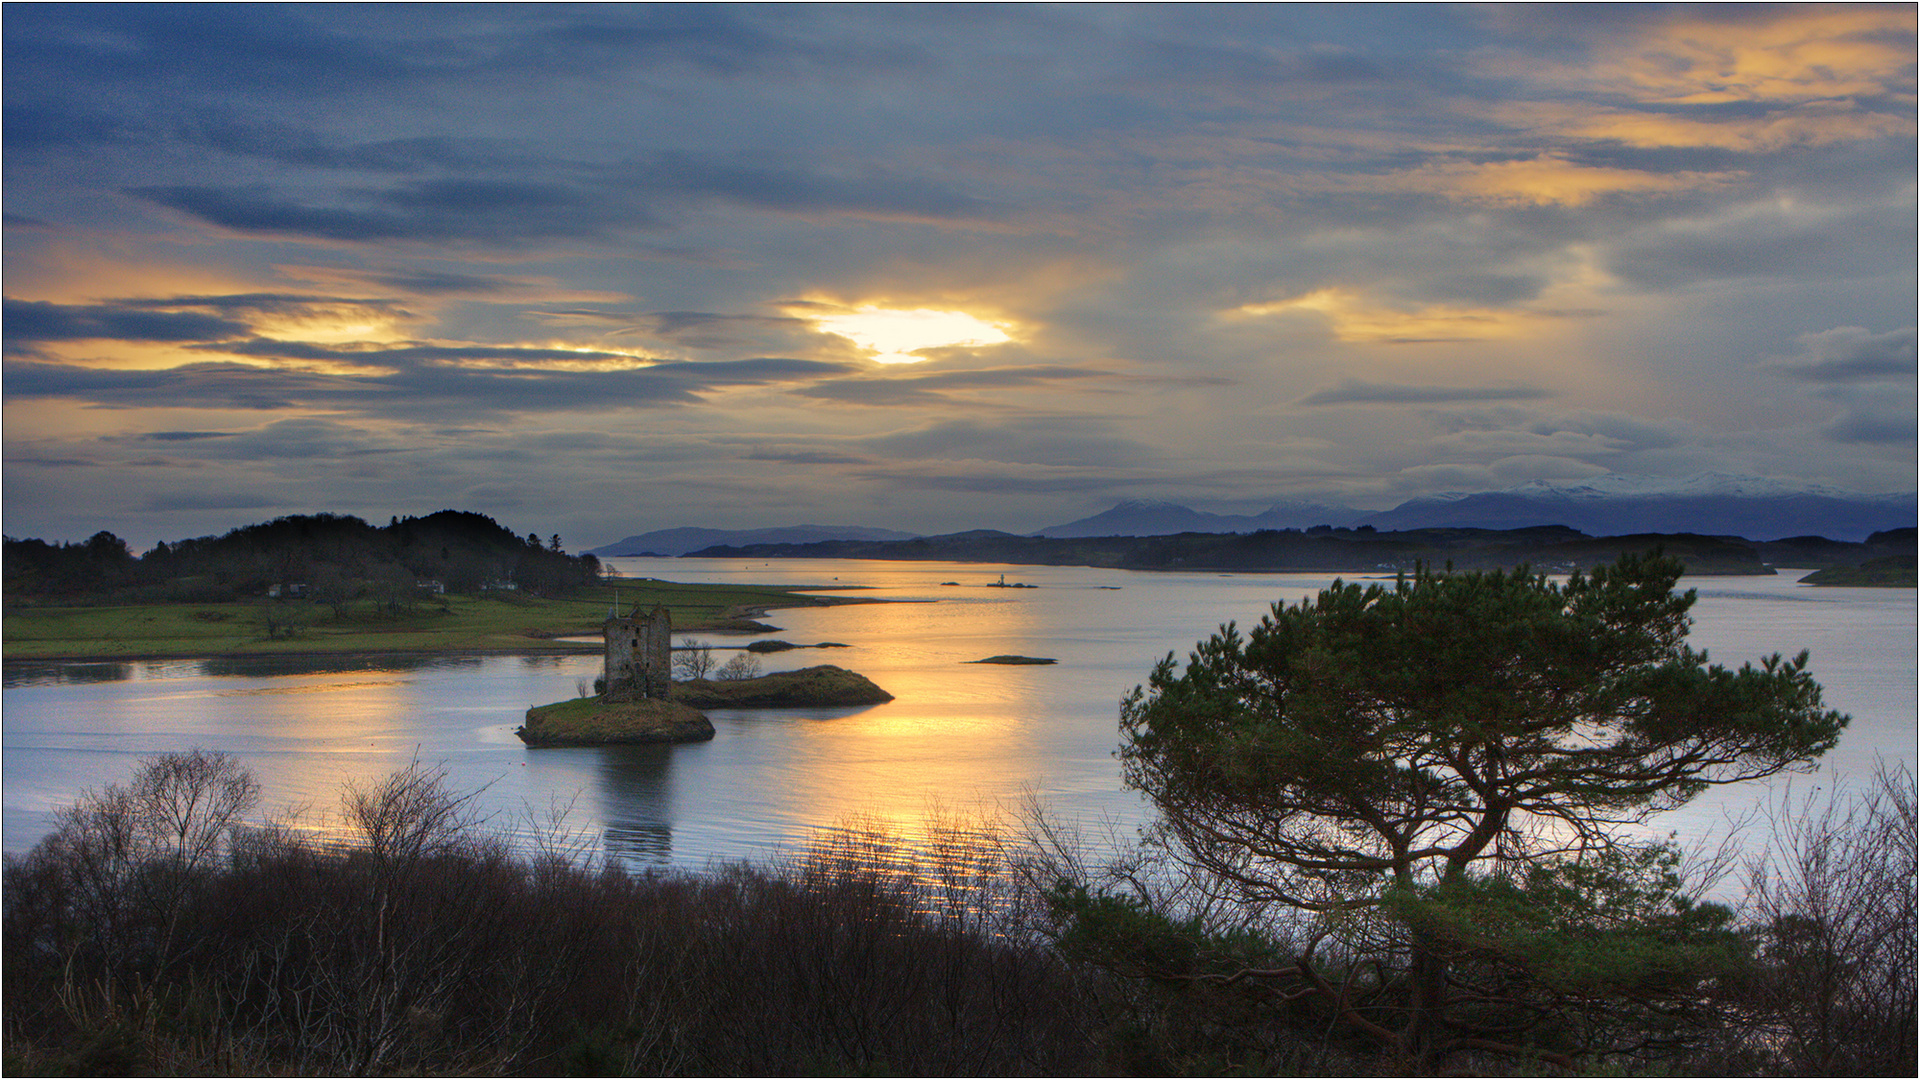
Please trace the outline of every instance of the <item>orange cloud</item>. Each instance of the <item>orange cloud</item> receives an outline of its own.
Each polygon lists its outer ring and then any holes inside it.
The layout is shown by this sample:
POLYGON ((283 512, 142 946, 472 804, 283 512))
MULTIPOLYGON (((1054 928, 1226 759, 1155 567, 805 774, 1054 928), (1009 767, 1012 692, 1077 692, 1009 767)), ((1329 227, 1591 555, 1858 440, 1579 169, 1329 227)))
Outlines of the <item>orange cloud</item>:
POLYGON ((1912 101, 1915 11, 1911 5, 1849 7, 1823 6, 1774 8, 1761 20, 1718 20, 1708 17, 1687 17, 1661 27, 1647 38, 1622 44, 1592 72, 1602 84, 1630 87, 1646 99, 1671 103, 1698 104, 1729 102, 1800 102, 1856 96, 1891 95, 1912 101))
POLYGON ((1852 141, 1913 135, 1917 128, 1910 116, 1871 112, 1851 102, 1820 101, 1802 104, 1760 117, 1726 117, 1707 120, 1666 113, 1549 108, 1532 110, 1532 116, 1513 114, 1511 118, 1578 138, 1619 142, 1630 146, 1654 148, 1709 147, 1745 152, 1769 152, 1797 146, 1819 146, 1852 141))
POLYGON ((1535 318, 1527 313, 1489 308, 1475 308, 1426 305, 1410 311, 1370 303, 1352 290, 1330 287, 1281 301, 1244 305, 1224 313, 1228 317, 1257 317, 1305 314, 1325 318, 1338 340, 1346 342, 1404 343, 1438 341, 1483 340, 1516 336, 1535 318))
POLYGON ((1598 40, 1591 58, 1554 67, 1534 55, 1519 55, 1488 63, 1490 68, 1529 82, 1556 85, 1623 103, 1682 105, 1737 103, 1787 105, 1852 98, 1913 101, 1916 18, 1912 4, 1867 6, 1811 5, 1737 9, 1725 18, 1711 8, 1677 12, 1671 19, 1598 40))
POLYGON ((1553 154, 1542 154, 1529 159, 1480 163, 1441 160, 1394 174, 1380 185, 1395 190, 1424 191, 1461 201, 1497 205, 1555 205, 1580 206, 1609 195, 1648 195, 1722 187, 1740 178, 1738 173, 1681 172, 1659 173, 1628 169, 1582 165, 1553 154))

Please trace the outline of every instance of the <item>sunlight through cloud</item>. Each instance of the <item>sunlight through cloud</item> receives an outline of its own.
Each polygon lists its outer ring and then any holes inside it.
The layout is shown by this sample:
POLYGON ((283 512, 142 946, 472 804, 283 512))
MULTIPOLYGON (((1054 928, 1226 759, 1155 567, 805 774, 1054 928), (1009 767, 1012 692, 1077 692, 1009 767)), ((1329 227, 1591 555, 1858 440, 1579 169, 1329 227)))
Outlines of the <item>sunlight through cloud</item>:
POLYGON ((928 309, 889 309, 865 304, 846 313, 812 317, 819 330, 844 337, 872 353, 872 359, 880 363, 913 363, 927 360, 924 351, 943 347, 993 345, 1012 341, 1010 335, 999 325, 960 311, 928 309))

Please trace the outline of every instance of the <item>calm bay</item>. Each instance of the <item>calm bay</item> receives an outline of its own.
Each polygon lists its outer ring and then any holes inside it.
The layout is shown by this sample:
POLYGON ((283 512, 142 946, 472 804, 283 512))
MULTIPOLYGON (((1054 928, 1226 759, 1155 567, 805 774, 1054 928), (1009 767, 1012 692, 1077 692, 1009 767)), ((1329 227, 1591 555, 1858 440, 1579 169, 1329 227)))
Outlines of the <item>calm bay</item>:
MULTIPOLYGON (((1131 573, 1087 568, 809 560, 609 559, 628 578, 809 585, 892 603, 772 611, 783 641, 845 643, 848 648, 764 654, 766 671, 833 663, 864 673, 897 699, 864 709, 713 711, 714 741, 680 746, 528 749, 511 733, 528 706, 573 696, 599 672, 598 656, 374 657, 6 665, 4 696, 4 845, 21 853, 46 832, 56 807, 126 776, 141 756, 196 746, 235 753, 263 780, 267 812, 321 832, 331 830, 343 785, 371 783, 414 759, 443 769, 494 829, 528 842, 553 828, 629 863, 698 867, 716 859, 760 859, 805 843, 817 830, 858 822, 878 823, 911 843, 934 817, 1012 813, 1030 792, 1058 816, 1100 832, 1110 822, 1125 836, 1147 819, 1143 803, 1121 785, 1116 759, 1118 702, 1169 651, 1180 657, 1228 619, 1250 626, 1277 600, 1295 602, 1332 582, 1332 575, 1131 573), (1055 658, 1054 666, 999 666, 968 663, 1002 653, 1055 658)), ((1909 589, 1822 589, 1797 585, 1798 571, 1769 578, 1684 578, 1700 594, 1692 643, 1725 665, 1808 648, 1830 706, 1853 714, 1853 725, 1816 774, 1790 779, 1797 792, 1868 780, 1879 762, 1914 765, 1916 711, 1916 591, 1909 589)), ((1723 831, 1770 791, 1751 783, 1712 791, 1657 824, 1688 839, 1723 831)), ((697 634, 720 650, 755 639, 697 634)))

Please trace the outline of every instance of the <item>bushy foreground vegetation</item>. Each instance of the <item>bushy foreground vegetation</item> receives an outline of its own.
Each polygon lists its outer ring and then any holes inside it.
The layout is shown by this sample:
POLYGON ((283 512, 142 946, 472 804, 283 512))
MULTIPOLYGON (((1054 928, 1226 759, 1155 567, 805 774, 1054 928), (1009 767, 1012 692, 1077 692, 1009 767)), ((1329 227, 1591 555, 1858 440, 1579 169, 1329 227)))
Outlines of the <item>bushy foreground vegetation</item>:
MULTIPOLYGON (((84 796, 28 856, 7 858, 4 895, 5 1067, 10 1074, 800 1074, 1379 1073, 1406 1069, 1317 996, 1284 989, 1318 948, 1320 974, 1357 986, 1407 947, 1404 926, 1377 916, 1316 921, 1223 903, 1139 861, 1094 867, 1043 826, 1021 841, 981 842, 973 828, 939 828, 911 854, 871 831, 840 830, 814 849, 766 867, 724 866, 703 874, 629 873, 552 842, 517 854, 479 828, 436 771, 415 766, 341 798, 342 842, 324 843, 252 821, 259 787, 233 758, 199 751, 147 760, 128 783, 84 796)), ((1736 1073, 1912 1075, 1914 1064, 1914 796, 1911 776, 1882 776, 1867 798, 1830 812, 1781 817, 1773 851, 1750 865, 1753 898, 1743 918, 1727 922, 1719 977, 1699 983, 1685 1009, 1594 1012, 1567 998, 1565 1024, 1614 1023, 1609 1054, 1581 1058, 1576 1066, 1736 1073)), ((1451 1068, 1537 1071, 1545 1062, 1467 1056, 1451 1068)), ((1408 988, 1383 980, 1368 1006, 1383 1011, 1408 988)))

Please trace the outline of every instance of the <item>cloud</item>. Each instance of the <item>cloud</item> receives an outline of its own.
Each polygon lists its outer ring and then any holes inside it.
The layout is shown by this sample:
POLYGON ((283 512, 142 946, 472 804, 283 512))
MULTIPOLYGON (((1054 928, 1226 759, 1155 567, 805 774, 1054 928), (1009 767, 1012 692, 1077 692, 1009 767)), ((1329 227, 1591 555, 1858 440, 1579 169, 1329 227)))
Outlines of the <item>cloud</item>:
POLYGON ((1861 327, 1848 326, 1802 335, 1797 339, 1801 350, 1796 356, 1776 359, 1766 365, 1767 369, 1801 381, 1820 383, 1841 383, 1914 379, 1920 358, 1916 351, 1916 328, 1908 327, 1878 334, 1861 327))
MULTIPOLYGON (((1912 385, 1893 390, 1864 381, 1831 383, 1820 392, 1822 396, 1842 406, 1843 412, 1820 427, 1819 434, 1826 439, 1842 444, 1899 446, 1914 443, 1920 414, 1915 411, 1912 385)), ((1910 362, 1906 378, 1912 379, 1913 369, 1910 362)), ((1910 471, 1912 462, 1910 457, 1906 463, 1910 471)))
POLYGON ((1410 466, 1397 471, 1389 479, 1393 489, 1412 492, 1485 490, 1499 483, 1496 474, 1487 466, 1447 463, 1410 466))
POLYGON ((1579 479, 1606 474, 1611 471, 1605 466, 1570 458, 1541 455, 1518 455, 1494 460, 1488 464, 1488 468, 1501 485, 1512 486, 1535 480, 1579 479))
POLYGON ((1910 206, 1894 215, 1889 206, 1826 205, 1782 200, 1766 200, 1734 204, 1702 217, 1665 222, 1621 237, 1607 255, 1608 270, 1628 282, 1647 290, 1671 289, 1705 282, 1747 279, 1832 280, 1887 273, 1890 268, 1910 263, 1917 242, 1910 206))
POLYGON ((1859 408, 1852 410, 1821 427, 1821 434, 1838 443, 1899 444, 1913 443, 1916 437, 1916 418, 1912 412, 1899 409, 1880 409, 1859 408))
POLYGON ((1287 300, 1242 305, 1225 313, 1228 317, 1261 317, 1277 315, 1310 315, 1326 319, 1338 341, 1400 344, 1484 340, 1513 336, 1536 317, 1513 309, 1459 307, 1444 305, 1425 305, 1409 310, 1373 301, 1352 290, 1340 287, 1326 287, 1287 300))
MULTIPOLYGON (((648 367, 580 370, 544 368, 532 372, 501 364, 477 367, 425 361, 441 357, 452 360, 490 350, 423 347, 388 351, 384 357, 405 357, 406 365, 350 374, 211 362, 157 370, 114 370, 41 363, 13 363, 6 370, 8 398, 62 398, 117 408, 146 408, 162 403, 203 408, 264 409, 324 408, 407 418, 657 407, 697 403, 703 395, 727 388, 802 384, 847 372, 847 366, 789 358, 664 363, 648 367)), ((298 351, 313 358, 330 358, 335 350, 277 342, 276 354, 298 351)), ((503 350, 512 357, 523 350, 503 350)))
POLYGON ((1914 24, 1910 10, 1889 6, 1814 5, 1718 15, 1709 11, 1675 9, 1673 20, 1639 39, 1626 41, 1592 72, 1596 78, 1618 78, 1648 99, 1675 104, 1710 104, 1778 101, 1792 103, 1852 97, 1875 98, 1911 90, 1914 24))
POLYGON ((222 510, 256 510, 278 508, 287 505, 283 500, 262 494, 185 491, 153 495, 142 504, 142 509, 151 512, 222 510))
MULTIPOLYGON (((268 495, 284 486, 360 508, 474 494, 612 528, 614 514, 749 518, 818 504, 904 528, 984 523, 1004 511, 1063 521, 1054 499, 1201 492, 1225 502, 1300 493, 1364 499, 1619 468, 1804 474, 1836 485, 1904 474, 1912 366, 1913 250, 1913 11, 1895 6, 1551 9, 1420 6, 912 7, 91 8, 12 4, 6 10, 8 469, 23 472, 7 508, 63 524, 99 512, 120 532, 177 467, 183 489, 268 495), (810 317, 860 307, 962 311, 1020 327, 1016 342, 881 372, 810 317), (40 489, 32 459, 107 463, 40 489), (268 426, 321 419, 337 429, 268 426)), ((180 509, 166 520, 232 523, 245 511, 180 509)))
POLYGON ((1431 161, 1381 180, 1384 188, 1437 194, 1456 201, 1503 206, 1582 206, 1610 196, 1647 196, 1700 191, 1728 186, 1740 179, 1740 174, 1684 171, 1645 171, 1578 162, 1556 152, 1521 159, 1478 162, 1451 160, 1431 161))
POLYGON ((1078 467, 1140 466, 1151 462, 1159 455, 1147 444, 1113 434, 1107 421, 1051 417, 1014 419, 990 424, 970 420, 930 422, 912 429, 857 440, 857 444, 878 455, 915 460, 966 460, 1078 467))
POLYGON ((614 200, 605 192, 581 190, 559 182, 466 180, 409 181, 387 190, 361 193, 357 205, 313 205, 257 187, 242 190, 198 185, 150 186, 127 188, 127 193, 235 232, 368 244, 390 242, 470 242, 516 245, 539 240, 604 238, 622 229, 659 228, 660 220, 646 209, 614 200))
POLYGON ((1498 114, 1514 125, 1556 129, 1572 140, 1619 144, 1635 148, 1689 149, 1712 148, 1747 155, 1767 154, 1795 148, 1912 136, 1916 128, 1910 113, 1874 111, 1855 101, 1816 100, 1752 116, 1723 111, 1680 114, 1665 110, 1630 110, 1587 104, 1555 103, 1515 103, 1498 114))
POLYGON ((980 392, 1062 386, 1105 378, 1107 373, 1081 368, 1051 365, 1021 368, 1008 367, 906 374, 877 374, 827 380, 799 389, 804 396, 852 404, 880 407, 944 405, 956 400, 980 401, 980 392))
POLYGON ((167 442, 185 442, 232 437, 233 432, 207 431, 154 431, 135 436, 140 439, 167 442))
POLYGON ((1297 404, 1309 406, 1340 404, 1432 404, 1486 401, 1527 400, 1547 397, 1548 393, 1540 388, 1518 385, 1483 387, 1449 387, 1370 382, 1346 377, 1337 387, 1318 391, 1299 400, 1297 404))
POLYGON ((875 463, 875 459, 869 456, 847 454, 828 450, 788 448, 761 447, 739 454, 741 460, 770 462, 799 465, 870 465, 875 463))
POLYGON ((27 350, 32 343, 109 339, 122 341, 179 343, 219 340, 245 335, 249 329, 245 323, 222 317, 194 312, 147 311, 144 305, 70 305, 10 299, 4 300, 4 325, 8 352, 27 350))

